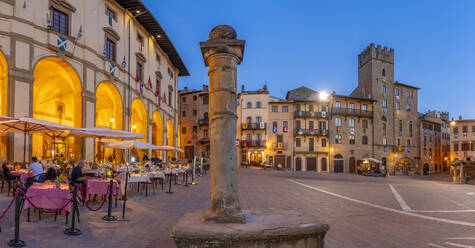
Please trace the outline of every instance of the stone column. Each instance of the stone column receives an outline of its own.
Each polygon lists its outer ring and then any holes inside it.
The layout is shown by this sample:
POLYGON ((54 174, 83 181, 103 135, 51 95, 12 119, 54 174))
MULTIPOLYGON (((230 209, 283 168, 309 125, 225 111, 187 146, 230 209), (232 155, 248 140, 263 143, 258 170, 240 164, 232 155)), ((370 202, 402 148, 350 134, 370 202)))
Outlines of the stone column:
POLYGON ((208 41, 200 42, 200 46, 205 65, 209 67, 208 75, 209 77, 209 103, 210 137, 211 150, 210 153, 210 166, 211 198, 210 207, 205 217, 205 220, 220 223, 245 223, 245 218, 241 211, 238 195, 238 181, 236 139, 236 124, 237 116, 236 112, 237 82, 237 66, 242 62, 245 41, 236 39, 237 36, 235 31, 232 27, 225 25, 219 25, 211 30, 208 41))

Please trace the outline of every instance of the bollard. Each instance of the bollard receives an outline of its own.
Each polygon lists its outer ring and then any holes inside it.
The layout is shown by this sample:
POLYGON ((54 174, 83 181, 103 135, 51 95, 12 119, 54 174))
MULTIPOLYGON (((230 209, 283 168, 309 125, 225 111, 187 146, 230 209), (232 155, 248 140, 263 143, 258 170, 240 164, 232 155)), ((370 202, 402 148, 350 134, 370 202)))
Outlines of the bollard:
POLYGON ((122 216, 122 220, 125 220, 125 214, 126 206, 127 194, 128 178, 129 174, 128 169, 126 173, 125 184, 125 190, 123 198, 123 205, 122 216))
MULTIPOLYGON (((64 230, 64 234, 68 235, 69 236, 76 236, 81 235, 81 233, 80 229, 75 228, 75 224, 76 212, 78 209, 77 202, 77 198, 76 200, 77 195, 75 195, 72 201, 73 205, 72 207, 72 211, 71 218, 72 218, 71 223, 71 227, 64 230)), ((74 192, 77 192, 77 184, 74 189, 74 192)))
POLYGON ((188 181, 188 172, 189 171, 185 170, 185 185, 183 186, 188 187, 189 186, 188 181))
POLYGON ((165 193, 172 194, 174 193, 171 191, 172 183, 172 177, 173 175, 171 171, 168 175, 169 179, 169 188, 167 192, 165 193))
POLYGON ((108 208, 108 214, 103 217, 103 220, 110 221, 115 221, 116 219, 116 217, 111 215, 112 206, 113 194, 113 181, 111 178, 110 183, 109 191, 108 208))
POLYGON ((9 241, 8 244, 9 246, 14 247, 23 247, 26 245, 24 241, 19 239, 20 218, 20 216, 22 195, 23 194, 21 194, 17 192, 17 195, 15 201, 15 224, 14 235, 14 239, 9 241))

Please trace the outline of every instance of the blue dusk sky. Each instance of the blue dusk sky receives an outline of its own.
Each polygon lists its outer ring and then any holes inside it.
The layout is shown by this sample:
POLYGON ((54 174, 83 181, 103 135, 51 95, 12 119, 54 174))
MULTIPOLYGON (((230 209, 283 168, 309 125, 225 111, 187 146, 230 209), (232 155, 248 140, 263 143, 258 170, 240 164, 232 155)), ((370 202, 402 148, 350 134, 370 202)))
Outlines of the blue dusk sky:
POLYGON ((450 1, 364 1, 344 0, 326 1, 242 0, 238 1, 144 0, 145 5, 149 8, 170 37, 191 75, 179 78, 179 88, 186 86, 197 89, 208 83, 207 72, 200 51, 199 42, 207 40, 209 32, 215 25, 228 24, 235 28, 239 39, 246 40, 244 61, 238 68, 238 84, 244 84, 247 90, 256 90, 266 83, 273 96, 284 97, 287 91, 300 86, 305 86, 317 90, 335 91, 339 94, 349 94, 357 85, 357 55, 372 42, 395 49, 395 80, 419 87, 419 111, 436 110, 449 111, 451 117, 475 118, 475 1, 464 0, 450 1))

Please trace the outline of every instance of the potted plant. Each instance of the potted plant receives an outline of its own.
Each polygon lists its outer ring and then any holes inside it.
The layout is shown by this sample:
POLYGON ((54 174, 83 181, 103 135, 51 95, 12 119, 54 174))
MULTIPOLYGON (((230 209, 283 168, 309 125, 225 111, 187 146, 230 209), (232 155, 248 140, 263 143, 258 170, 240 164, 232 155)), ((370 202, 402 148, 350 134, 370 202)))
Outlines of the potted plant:
POLYGON ((65 183, 67 179, 66 178, 62 173, 61 175, 57 176, 55 180, 57 190, 58 189, 60 189, 61 183, 65 183))

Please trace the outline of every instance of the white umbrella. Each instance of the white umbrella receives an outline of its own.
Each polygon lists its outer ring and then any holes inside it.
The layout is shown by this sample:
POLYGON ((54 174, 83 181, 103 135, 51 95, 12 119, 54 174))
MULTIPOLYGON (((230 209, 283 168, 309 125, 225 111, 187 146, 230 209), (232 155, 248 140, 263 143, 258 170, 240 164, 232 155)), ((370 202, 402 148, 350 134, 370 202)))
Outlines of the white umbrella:
POLYGON ((170 151, 175 152, 179 152, 183 153, 185 152, 181 149, 176 147, 165 145, 167 146, 158 146, 157 150, 170 151))
POLYGON ((71 131, 75 128, 67 126, 42 120, 26 117, 22 117, 22 118, 4 121, 0 122, 0 131, 5 132, 11 132, 20 133, 24 134, 24 164, 26 160, 26 135, 28 134, 41 133, 45 133, 59 131, 71 131))
POLYGON ((151 149, 155 150, 156 148, 158 151, 159 146, 157 146, 147 143, 136 140, 126 140, 128 141, 115 142, 105 145, 105 147, 112 148, 122 149, 124 150, 136 148, 139 149, 151 149))
POLYGON ((0 121, 12 120, 16 118, 5 116, 1 116, 0 114, 0 121))
POLYGON ((125 131, 113 129, 105 127, 96 127, 94 128, 86 128, 76 129, 72 131, 70 135, 84 137, 105 138, 110 138, 131 139, 140 139, 144 138, 144 135, 125 131))

